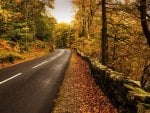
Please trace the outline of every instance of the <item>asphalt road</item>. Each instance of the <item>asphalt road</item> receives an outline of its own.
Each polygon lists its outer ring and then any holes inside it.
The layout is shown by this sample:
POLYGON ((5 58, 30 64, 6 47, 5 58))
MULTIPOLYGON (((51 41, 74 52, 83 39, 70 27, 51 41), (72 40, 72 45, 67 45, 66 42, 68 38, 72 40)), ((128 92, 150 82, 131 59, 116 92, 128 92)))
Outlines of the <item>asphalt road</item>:
POLYGON ((50 113, 53 107, 54 100, 58 92, 59 87, 62 80, 64 76, 64 73, 70 58, 71 52, 70 50, 62 49, 58 49, 52 53, 46 56, 23 63, 10 67, 6 68, 0 70, 0 113, 50 113))

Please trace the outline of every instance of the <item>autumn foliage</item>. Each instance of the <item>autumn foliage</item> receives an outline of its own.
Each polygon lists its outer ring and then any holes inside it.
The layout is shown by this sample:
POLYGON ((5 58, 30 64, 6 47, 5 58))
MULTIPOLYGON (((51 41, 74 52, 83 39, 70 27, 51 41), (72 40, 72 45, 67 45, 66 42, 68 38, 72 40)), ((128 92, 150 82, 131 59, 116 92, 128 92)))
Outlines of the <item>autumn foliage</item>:
MULTIPOLYGON (((107 58, 107 63, 106 65, 114 70, 122 73, 126 76, 128 76, 135 80, 140 80, 140 78, 143 72, 144 67, 149 64, 150 58, 150 49, 144 36, 141 25, 140 15, 138 9, 137 4, 138 3, 132 0, 126 1, 127 0, 117 1, 118 0, 114 1, 109 0, 111 1, 107 1, 106 5, 107 27, 107 35, 108 41, 106 44, 107 49, 108 47, 107 53, 106 60, 107 58)), ((73 2, 77 9, 78 9, 75 18, 74 26, 75 32, 75 39, 74 48, 78 49, 88 56, 92 57, 93 58, 97 58, 101 63, 102 61, 102 43, 103 39, 102 32, 102 10, 101 6, 102 2, 101 1, 83 0, 73 0, 73 2), (88 21, 93 21, 89 23, 88 21), (87 24, 83 24, 83 22, 85 23, 87 24), (87 13, 90 12, 92 13, 87 13), (90 30, 89 28, 90 25, 90 30)))

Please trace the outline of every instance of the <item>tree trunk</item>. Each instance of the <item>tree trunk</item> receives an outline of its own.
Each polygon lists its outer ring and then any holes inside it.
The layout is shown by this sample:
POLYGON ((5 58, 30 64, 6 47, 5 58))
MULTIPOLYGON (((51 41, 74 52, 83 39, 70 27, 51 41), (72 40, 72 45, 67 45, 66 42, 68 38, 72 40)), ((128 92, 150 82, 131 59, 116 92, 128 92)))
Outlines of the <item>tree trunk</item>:
POLYGON ((107 25, 106 10, 106 0, 102 0, 102 38, 101 42, 102 48, 102 63, 103 65, 107 65, 108 59, 108 45, 107 30, 107 25))
POLYGON ((146 0, 140 0, 140 9, 141 19, 141 23, 143 30, 144 33, 146 37, 147 41, 150 47, 150 30, 148 25, 148 21, 146 11, 146 3, 147 5, 146 0))

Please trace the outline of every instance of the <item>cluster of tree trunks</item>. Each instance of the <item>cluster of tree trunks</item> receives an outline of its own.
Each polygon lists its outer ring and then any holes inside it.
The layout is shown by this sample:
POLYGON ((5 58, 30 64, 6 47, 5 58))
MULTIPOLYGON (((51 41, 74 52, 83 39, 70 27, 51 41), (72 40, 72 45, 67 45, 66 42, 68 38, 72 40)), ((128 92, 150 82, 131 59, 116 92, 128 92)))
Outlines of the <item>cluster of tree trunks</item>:
POLYGON ((144 33, 146 38, 149 45, 150 47, 150 0, 140 0, 140 9, 141 19, 141 23, 143 30, 144 33))

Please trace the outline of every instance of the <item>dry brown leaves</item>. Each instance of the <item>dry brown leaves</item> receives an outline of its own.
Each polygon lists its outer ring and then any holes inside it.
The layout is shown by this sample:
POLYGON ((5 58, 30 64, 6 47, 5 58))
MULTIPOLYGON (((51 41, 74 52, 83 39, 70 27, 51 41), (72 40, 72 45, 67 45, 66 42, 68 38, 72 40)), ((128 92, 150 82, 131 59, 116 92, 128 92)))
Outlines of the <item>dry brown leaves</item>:
POLYGON ((96 84, 94 81, 94 80, 90 74, 89 69, 89 68, 86 62, 82 60, 75 54, 73 54, 71 59, 69 67, 66 73, 66 75, 62 86, 60 92, 59 96, 57 100, 55 108, 53 112, 54 113, 117 113, 117 109, 111 104, 109 100, 102 91, 96 84))

